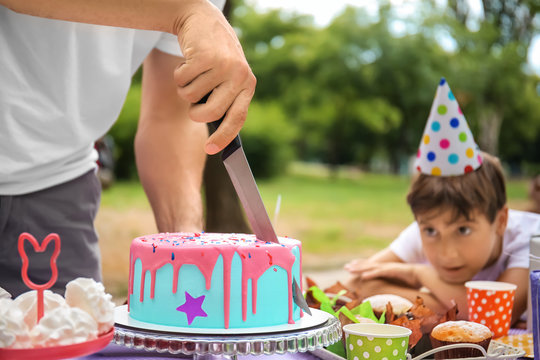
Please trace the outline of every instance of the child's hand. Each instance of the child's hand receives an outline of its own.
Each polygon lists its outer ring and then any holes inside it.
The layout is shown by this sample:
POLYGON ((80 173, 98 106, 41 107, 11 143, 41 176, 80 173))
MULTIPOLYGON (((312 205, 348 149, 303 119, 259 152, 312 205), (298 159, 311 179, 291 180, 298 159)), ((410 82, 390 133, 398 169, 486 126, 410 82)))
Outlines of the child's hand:
POLYGON ((357 275, 364 280, 369 280, 379 278, 383 278, 400 281, 414 288, 420 288, 422 285, 417 276, 419 270, 421 272, 425 265, 394 262, 388 262, 378 263, 355 260, 345 265, 345 269, 350 272, 357 275))

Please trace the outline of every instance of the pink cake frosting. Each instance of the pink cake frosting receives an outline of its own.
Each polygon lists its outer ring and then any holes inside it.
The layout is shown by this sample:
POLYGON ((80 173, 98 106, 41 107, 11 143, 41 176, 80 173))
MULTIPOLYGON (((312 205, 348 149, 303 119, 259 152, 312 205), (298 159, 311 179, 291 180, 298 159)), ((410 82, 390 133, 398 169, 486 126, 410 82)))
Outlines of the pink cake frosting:
POLYGON ((290 250, 294 247, 300 247, 300 241, 287 238, 280 238, 280 244, 271 243, 258 240, 255 235, 207 233, 163 233, 138 237, 133 240, 130 251, 131 255, 129 274, 129 295, 133 294, 135 260, 140 258, 142 265, 139 300, 144 301, 144 283, 146 272, 150 271, 151 281, 150 298, 154 299, 154 294, 157 270, 167 264, 171 264, 173 268, 173 280, 172 289, 173 293, 177 293, 179 269, 186 264, 196 265, 205 278, 206 290, 210 289, 213 270, 220 255, 223 259, 224 277, 224 304, 225 328, 228 328, 231 280, 231 267, 234 254, 238 253, 242 262, 242 317, 245 322, 247 309, 248 282, 251 278, 253 313, 256 313, 257 281, 262 274, 272 266, 279 266, 287 271, 288 289, 289 323, 294 323, 293 316, 292 267, 295 261, 295 257, 290 250))

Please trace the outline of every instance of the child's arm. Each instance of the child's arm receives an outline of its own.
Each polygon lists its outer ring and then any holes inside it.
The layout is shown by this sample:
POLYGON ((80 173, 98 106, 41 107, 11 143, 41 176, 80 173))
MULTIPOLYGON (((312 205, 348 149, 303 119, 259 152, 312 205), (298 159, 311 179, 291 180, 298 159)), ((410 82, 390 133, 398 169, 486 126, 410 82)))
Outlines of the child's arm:
MULTIPOLYGON (((378 294, 389 293, 399 295, 413 301, 417 295, 429 300, 425 304, 438 312, 442 312, 451 307, 456 303, 459 311, 458 319, 468 320, 468 308, 466 290, 463 284, 451 284, 441 280, 433 268, 426 265, 418 264, 394 263, 383 263, 375 264, 363 264, 362 269, 358 269, 356 278, 350 281, 349 285, 365 297, 378 294), (427 288, 432 296, 428 296, 425 292, 420 291, 421 286, 427 288)), ((512 324, 518 321, 527 306, 528 276, 528 269, 520 268, 512 268, 507 270, 496 280, 512 283, 517 285, 514 302, 512 324)))
MULTIPOLYGON (((386 294, 392 294, 400 296, 409 300, 414 303, 417 297, 421 297, 425 305, 433 311, 439 314, 443 314, 449 309, 436 298, 431 293, 409 287, 401 283, 394 282, 388 279, 380 279, 364 280, 359 277, 355 277, 346 282, 347 288, 356 291, 363 299, 373 295, 386 294)), ((465 310, 465 316, 467 315, 465 310)))
POLYGON ((431 294, 447 309, 451 308, 454 304, 457 304, 458 310, 457 318, 461 320, 468 320, 468 311, 467 294, 465 286, 462 284, 454 284, 443 281, 432 267, 426 265, 414 264, 413 277, 416 277, 419 282, 430 291, 431 294))
POLYGON ((390 248, 386 248, 366 259, 355 259, 351 261, 344 266, 345 270, 346 270, 353 274, 358 274, 362 272, 363 267, 367 264, 375 263, 394 262, 403 262, 390 248))
POLYGON ((497 280, 510 283, 517 285, 517 288, 515 293, 514 304, 512 314, 512 324, 518 321, 523 313, 527 308, 527 303, 529 283, 529 270, 524 268, 509 268, 503 272, 497 280))
MULTIPOLYGON (((438 307, 442 309, 449 309, 456 303, 460 312, 457 317, 463 318, 467 318, 467 305, 466 290, 463 284, 451 284, 441 280, 437 273, 432 267, 422 264, 412 264, 400 262, 388 262, 386 263, 367 263, 357 267, 356 273, 362 282, 378 279, 385 279, 394 282, 390 287, 385 286, 374 290, 380 292, 390 290, 395 294, 406 297, 419 295, 425 297, 426 293, 419 290, 424 287, 427 288, 432 296, 440 303, 438 307)), ((364 296, 365 289, 359 289, 364 296)))

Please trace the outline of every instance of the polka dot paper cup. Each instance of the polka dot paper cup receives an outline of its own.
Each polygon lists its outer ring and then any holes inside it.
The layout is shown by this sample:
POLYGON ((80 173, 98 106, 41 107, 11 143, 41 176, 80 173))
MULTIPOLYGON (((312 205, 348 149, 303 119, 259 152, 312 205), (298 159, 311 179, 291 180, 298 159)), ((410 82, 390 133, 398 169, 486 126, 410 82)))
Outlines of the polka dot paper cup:
POLYGON ((343 331, 345 332, 347 357, 348 360, 362 360, 366 359, 387 360, 403 360, 407 359, 407 354, 409 338, 412 332, 407 328, 399 326, 385 324, 371 323, 356 323, 343 326, 343 331))
POLYGON ((475 322, 485 325, 492 331, 494 338, 507 335, 511 324, 512 310, 514 302, 514 297, 517 286, 513 284, 509 283, 493 281, 470 281, 465 283, 467 291, 468 309, 469 320, 475 322))

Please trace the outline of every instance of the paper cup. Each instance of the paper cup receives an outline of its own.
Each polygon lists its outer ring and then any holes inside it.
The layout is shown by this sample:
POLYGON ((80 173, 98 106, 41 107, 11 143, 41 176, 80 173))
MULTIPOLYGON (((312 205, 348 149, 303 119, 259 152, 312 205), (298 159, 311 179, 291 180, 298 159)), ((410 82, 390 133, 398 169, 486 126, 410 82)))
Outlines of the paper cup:
POLYGON ((347 358, 349 360, 354 360, 375 359, 380 360, 384 359, 389 360, 403 360, 407 359, 408 342, 412 331, 407 328, 399 326, 385 324, 371 323, 357 323, 345 325, 342 329, 345 333, 347 358))
POLYGON ((513 308, 515 291, 517 287, 516 285, 509 283, 493 281, 470 281, 465 283, 467 291, 469 321, 480 323, 487 326, 492 332, 494 338, 507 335, 510 328, 513 308))

